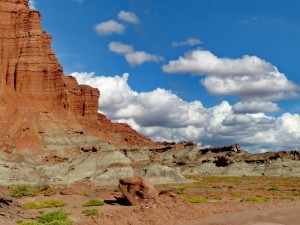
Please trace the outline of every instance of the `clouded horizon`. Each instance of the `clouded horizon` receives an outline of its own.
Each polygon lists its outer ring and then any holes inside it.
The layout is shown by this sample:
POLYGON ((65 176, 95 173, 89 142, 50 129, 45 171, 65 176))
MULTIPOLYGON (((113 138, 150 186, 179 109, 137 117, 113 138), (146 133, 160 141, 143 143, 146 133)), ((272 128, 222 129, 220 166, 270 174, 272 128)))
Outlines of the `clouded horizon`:
POLYGON ((31 8, 36 8, 42 12, 43 24, 44 29, 53 36, 53 46, 59 60, 63 64, 65 72, 75 76, 80 84, 87 84, 100 89, 99 111, 107 115, 112 121, 129 123, 133 128, 156 141, 193 141, 202 146, 216 146, 240 143, 243 149, 253 152, 272 150, 300 150, 300 119, 298 102, 300 85, 298 58, 300 50, 295 44, 300 36, 300 30, 297 26, 300 22, 300 16, 293 14, 294 5, 274 3, 268 13, 263 10, 269 6, 266 2, 257 8, 258 0, 248 3, 237 4, 214 0, 210 3, 203 4, 193 0, 188 4, 183 5, 183 1, 174 1, 169 11, 164 10, 167 2, 159 4, 148 1, 141 3, 132 0, 130 4, 117 0, 114 6, 103 0, 96 2, 68 0, 62 0, 60 4, 75 15, 54 14, 54 2, 35 0, 30 3, 31 8), (272 44, 273 49, 267 46, 272 44))

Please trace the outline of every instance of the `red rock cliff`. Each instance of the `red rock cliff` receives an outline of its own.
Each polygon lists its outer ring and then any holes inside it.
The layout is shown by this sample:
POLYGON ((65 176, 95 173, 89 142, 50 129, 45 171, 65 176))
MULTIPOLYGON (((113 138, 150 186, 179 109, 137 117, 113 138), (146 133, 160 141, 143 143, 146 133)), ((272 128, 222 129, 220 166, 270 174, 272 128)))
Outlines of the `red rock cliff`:
POLYGON ((50 46, 51 38, 41 27, 41 20, 39 12, 28 8, 28 0, 0 0, 0 150, 10 153, 18 153, 31 155, 37 153, 40 159, 42 151, 51 155, 56 154, 60 155, 65 151, 71 154, 77 149, 100 149, 107 144, 123 148, 150 147, 157 146, 151 140, 136 132, 126 124, 115 124, 106 119, 104 115, 98 114, 98 108, 99 90, 85 85, 78 85, 76 78, 64 76, 63 70, 50 46))
POLYGON ((99 91, 91 87, 78 85, 76 81, 73 81, 69 78, 64 77, 63 70, 50 46, 51 36, 41 29, 41 20, 39 12, 28 9, 28 0, 0 0, 0 66, 0 82, 1 96, 10 93, 16 93, 32 102, 35 107, 52 110, 63 108, 68 110, 71 114, 87 117, 96 120, 97 114, 99 91))

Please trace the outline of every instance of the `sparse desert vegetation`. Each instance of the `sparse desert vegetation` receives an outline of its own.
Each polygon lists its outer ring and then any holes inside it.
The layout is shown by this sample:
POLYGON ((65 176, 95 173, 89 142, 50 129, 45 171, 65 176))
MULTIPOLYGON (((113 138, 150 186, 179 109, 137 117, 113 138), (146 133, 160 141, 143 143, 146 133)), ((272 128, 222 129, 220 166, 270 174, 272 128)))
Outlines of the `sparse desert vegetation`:
POLYGON ((47 208, 62 207, 66 205, 67 203, 53 199, 43 199, 45 200, 37 201, 29 201, 24 203, 23 206, 28 209, 40 209, 47 208))
POLYGON ((97 209, 85 209, 87 210, 83 210, 82 213, 83 214, 87 216, 99 216, 99 210, 97 209))
POLYGON ((12 197, 16 197, 20 198, 18 197, 30 196, 34 196, 35 194, 35 192, 32 187, 26 184, 20 184, 16 185, 13 185, 11 188, 11 195, 12 197))
POLYGON ((71 225, 72 223, 68 218, 68 214, 62 211, 54 211, 44 214, 40 215, 37 219, 37 221, 20 221, 19 220, 18 225, 71 225))
POLYGON ((187 202, 194 203, 203 203, 207 201, 207 200, 199 196, 195 196, 193 197, 183 197, 182 199, 187 202))
POLYGON ((98 206, 104 205, 103 201, 95 199, 92 199, 87 202, 83 204, 83 207, 87 207, 98 206))
POLYGON ((279 200, 290 200, 294 201, 299 200, 300 190, 297 186, 299 187, 300 183, 300 178, 272 177, 256 177, 246 176, 242 177, 214 176, 185 176, 194 182, 188 183, 181 183, 160 185, 160 188, 173 191, 184 198, 189 197, 200 196, 208 202, 213 202, 238 201, 236 200, 255 203, 279 200))
MULTIPOLYGON (((179 183, 156 185, 157 189, 163 191, 157 208, 151 210, 157 210, 158 216, 165 205, 169 204, 166 212, 170 217, 180 209, 186 208, 183 216, 197 218, 202 217, 207 207, 213 209, 217 213, 225 208, 231 211, 236 208, 242 211, 251 208, 267 208, 274 207, 278 205, 290 205, 299 203, 300 199, 300 178, 268 177, 224 177, 202 176, 186 176, 191 181, 187 183, 179 183), (167 197, 169 193, 174 193, 169 195, 174 197, 167 197), (194 211, 198 213, 193 214, 194 211)), ((23 219, 18 222, 19 225, 77 225, 79 220, 81 225, 86 223, 105 224, 119 213, 125 218, 137 215, 141 221, 144 217, 138 205, 128 206, 121 201, 117 201, 122 197, 122 192, 116 192, 116 187, 113 185, 104 186, 88 185, 84 188, 79 182, 75 186, 81 191, 77 194, 61 194, 62 187, 51 186, 51 198, 44 195, 44 191, 36 191, 42 188, 28 185, 17 185, 7 188, 15 200, 20 202, 26 209, 28 213, 35 215, 32 219, 23 219), (84 195, 80 193, 93 193, 93 198, 89 195, 84 195), (53 211, 57 206, 59 210, 53 211)), ((68 193, 68 189, 64 192, 68 193)))

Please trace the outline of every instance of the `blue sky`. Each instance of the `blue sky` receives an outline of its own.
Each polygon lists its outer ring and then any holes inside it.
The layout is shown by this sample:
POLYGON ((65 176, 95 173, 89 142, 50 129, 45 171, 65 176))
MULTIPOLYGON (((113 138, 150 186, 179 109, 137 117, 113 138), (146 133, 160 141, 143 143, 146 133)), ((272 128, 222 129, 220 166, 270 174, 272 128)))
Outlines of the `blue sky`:
POLYGON ((198 142, 201 146, 240 143, 248 151, 258 151, 288 149, 299 149, 300 140, 299 92, 300 78, 298 74, 300 53, 300 1, 294 0, 187 0, 165 0, 161 1, 141 0, 35 0, 30 3, 42 13, 43 28, 53 36, 52 46, 67 75, 72 73, 80 83, 87 83, 100 89, 101 95, 99 110, 115 121, 126 122, 142 133, 156 140, 190 140, 198 142))

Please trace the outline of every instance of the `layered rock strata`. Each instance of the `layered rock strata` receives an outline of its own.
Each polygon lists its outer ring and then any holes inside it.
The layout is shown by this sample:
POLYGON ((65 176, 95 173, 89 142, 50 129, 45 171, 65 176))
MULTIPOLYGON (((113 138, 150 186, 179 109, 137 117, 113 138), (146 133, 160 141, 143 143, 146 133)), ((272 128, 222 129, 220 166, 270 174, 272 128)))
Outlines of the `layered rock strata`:
POLYGON ((186 179, 181 174, 228 175, 245 175, 300 176, 300 169, 299 152, 268 153, 260 155, 252 155, 240 149, 240 145, 203 149, 199 149, 196 144, 191 142, 173 143, 154 143, 148 138, 138 133, 126 124, 112 123, 105 116, 97 112, 98 108, 99 90, 83 85, 78 85, 76 78, 64 76, 63 70, 50 46, 51 36, 41 29, 40 12, 28 9, 28 0, 0 0, 0 184, 27 183, 47 184, 52 183, 68 183, 83 179, 88 179, 101 184, 116 184, 121 177, 143 176, 155 183, 182 182, 186 179))
POLYGON ((86 152, 90 149, 100 150, 102 144, 105 148, 110 145, 119 147, 156 146, 151 140, 136 132, 127 125, 111 123, 105 116, 98 113, 98 101, 100 94, 99 90, 86 85, 78 85, 76 79, 70 76, 64 76, 62 67, 59 63, 51 47, 51 36, 41 29, 41 17, 39 12, 28 8, 28 0, 0 0, 0 128, 0 149, 8 153, 28 155, 38 154, 36 158, 40 159, 45 158, 49 159, 49 156, 41 156, 42 153, 51 151, 51 155, 60 154, 63 159, 65 153, 69 155, 71 150, 81 149, 86 152))
POLYGON ((99 91, 88 86, 78 85, 75 79, 64 77, 63 70, 50 46, 51 36, 41 29, 41 21, 40 12, 28 9, 28 0, 1 0, 0 9, 0 52, 1 74, 0 78, 1 96, 9 94, 20 96, 24 99, 28 100, 34 107, 53 111, 56 110, 66 109, 73 114, 91 118, 97 120, 97 114, 99 91))

